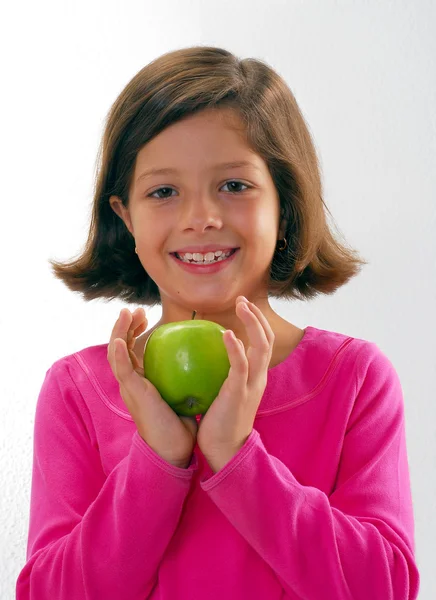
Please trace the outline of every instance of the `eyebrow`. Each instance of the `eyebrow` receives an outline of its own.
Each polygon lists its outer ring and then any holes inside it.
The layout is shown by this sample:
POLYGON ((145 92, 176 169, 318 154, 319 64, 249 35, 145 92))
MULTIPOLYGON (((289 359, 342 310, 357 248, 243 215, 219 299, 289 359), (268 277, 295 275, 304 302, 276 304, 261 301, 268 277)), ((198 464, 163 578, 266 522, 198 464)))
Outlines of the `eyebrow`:
MULTIPOLYGON (((255 169, 260 171, 261 169, 253 163, 248 161, 240 161, 238 162, 223 163, 213 166, 212 170, 226 169, 230 169, 242 167, 251 167, 255 169)), ((162 168, 158 169, 152 168, 145 171, 137 178, 136 183, 140 182, 139 181, 154 175, 163 174, 177 174, 180 172, 176 169, 172 168, 162 168)))

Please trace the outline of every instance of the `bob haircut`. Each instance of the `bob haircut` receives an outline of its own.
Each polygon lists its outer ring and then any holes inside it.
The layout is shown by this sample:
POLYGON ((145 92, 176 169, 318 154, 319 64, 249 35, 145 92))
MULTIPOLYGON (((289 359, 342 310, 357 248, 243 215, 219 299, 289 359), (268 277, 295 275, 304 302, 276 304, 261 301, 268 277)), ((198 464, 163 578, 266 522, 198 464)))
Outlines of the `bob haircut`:
POLYGON ((288 222, 284 234, 288 244, 282 252, 277 247, 270 266, 268 295, 276 298, 307 300, 319 294, 332 294, 356 275, 366 262, 352 249, 335 239, 327 223, 325 211, 330 212, 324 202, 319 165, 310 133, 292 92, 281 77, 264 62, 253 58, 239 59, 225 49, 208 46, 195 46, 166 53, 142 68, 124 88, 109 110, 97 158, 100 163, 96 173, 91 221, 84 252, 71 262, 49 260, 54 276, 62 281, 70 290, 82 293, 85 300, 103 298, 153 306, 161 303, 159 288, 144 269, 135 251, 134 239, 122 220, 110 206, 109 197, 115 194, 127 208, 136 158, 140 149, 168 126, 202 110, 209 109, 232 108, 241 119, 245 127, 247 143, 266 163, 279 196, 281 218, 288 222))

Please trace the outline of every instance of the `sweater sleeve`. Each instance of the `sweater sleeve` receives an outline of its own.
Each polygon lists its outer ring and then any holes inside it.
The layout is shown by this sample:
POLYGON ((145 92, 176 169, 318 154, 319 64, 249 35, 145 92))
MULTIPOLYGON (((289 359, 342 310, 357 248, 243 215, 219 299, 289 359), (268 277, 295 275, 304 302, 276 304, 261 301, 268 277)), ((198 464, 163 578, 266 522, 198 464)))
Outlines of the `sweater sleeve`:
POLYGON ((419 589, 419 574, 414 557, 414 524, 406 445, 403 396, 398 376, 389 360, 374 344, 367 343, 364 348, 357 385, 357 395, 347 425, 336 483, 330 497, 316 487, 301 485, 281 461, 267 452, 255 428, 240 451, 219 471, 200 484, 229 521, 272 569, 286 592, 292 597, 331 600, 415 600, 419 589))
POLYGON ((65 362, 61 359, 48 370, 38 398, 35 419, 33 465, 29 529, 26 563, 19 575, 16 586, 16 600, 95 600, 103 598, 107 600, 144 600, 149 596, 156 582, 158 566, 177 526, 197 462, 194 454, 188 469, 178 468, 166 462, 146 444, 136 430, 127 454, 108 475, 104 474, 88 410, 72 379, 65 362))

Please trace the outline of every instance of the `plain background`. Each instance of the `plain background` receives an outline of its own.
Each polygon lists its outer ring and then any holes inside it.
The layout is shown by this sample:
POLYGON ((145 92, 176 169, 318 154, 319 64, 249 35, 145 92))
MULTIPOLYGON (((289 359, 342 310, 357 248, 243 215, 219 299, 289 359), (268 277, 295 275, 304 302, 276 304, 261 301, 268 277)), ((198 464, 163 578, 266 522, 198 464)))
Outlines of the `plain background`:
MULTIPOLYGON (((432 600, 436 595, 436 495, 435 304, 436 206, 436 5, 429 1, 242 1, 76 1, 23 1, 3 9, 1 49, 3 86, 1 115, 1 324, 0 519, 0 599, 13 599, 16 579, 25 562, 31 477, 34 411, 46 370, 58 359, 88 346, 107 342, 123 303, 98 301, 87 302, 52 277, 47 259, 67 260, 80 253, 87 238, 98 146, 107 112, 125 85, 143 66, 167 51, 198 44, 224 47, 240 57, 262 58, 286 80, 306 117, 319 154, 327 204, 343 237, 370 262, 361 274, 331 297, 322 297, 306 303, 271 302, 284 317, 300 327, 312 325, 376 342, 398 370, 404 391, 407 441, 416 527, 416 552, 421 575, 420 600, 432 600)), ((150 327, 159 319, 159 308, 150 312, 150 327)))

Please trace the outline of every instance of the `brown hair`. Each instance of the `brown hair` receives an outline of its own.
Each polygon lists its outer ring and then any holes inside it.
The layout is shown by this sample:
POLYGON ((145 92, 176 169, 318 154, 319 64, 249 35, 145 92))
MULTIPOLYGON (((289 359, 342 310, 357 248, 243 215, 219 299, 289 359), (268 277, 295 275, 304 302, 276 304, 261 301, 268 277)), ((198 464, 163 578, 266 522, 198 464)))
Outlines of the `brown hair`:
POLYGON ((244 123, 248 143, 266 162, 279 195, 282 218, 288 222, 285 234, 288 244, 284 251, 276 250, 270 268, 269 295, 277 298, 306 300, 320 294, 331 294, 357 274, 367 261, 361 259, 355 251, 336 240, 327 223, 324 209, 330 213, 324 202, 319 166, 314 145, 303 116, 291 91, 282 78, 264 62, 253 58, 239 59, 225 49, 207 46, 196 46, 166 53, 141 69, 120 93, 108 113, 98 156, 101 161, 96 176, 92 214, 87 243, 82 254, 71 262, 50 261, 54 275, 65 283, 70 290, 82 293, 85 300, 119 298, 127 302, 153 306, 161 303, 158 287, 143 268, 135 250, 134 238, 109 203, 110 195, 118 196, 127 208, 136 157, 141 148, 168 126, 201 110, 228 107, 235 110, 244 123))

